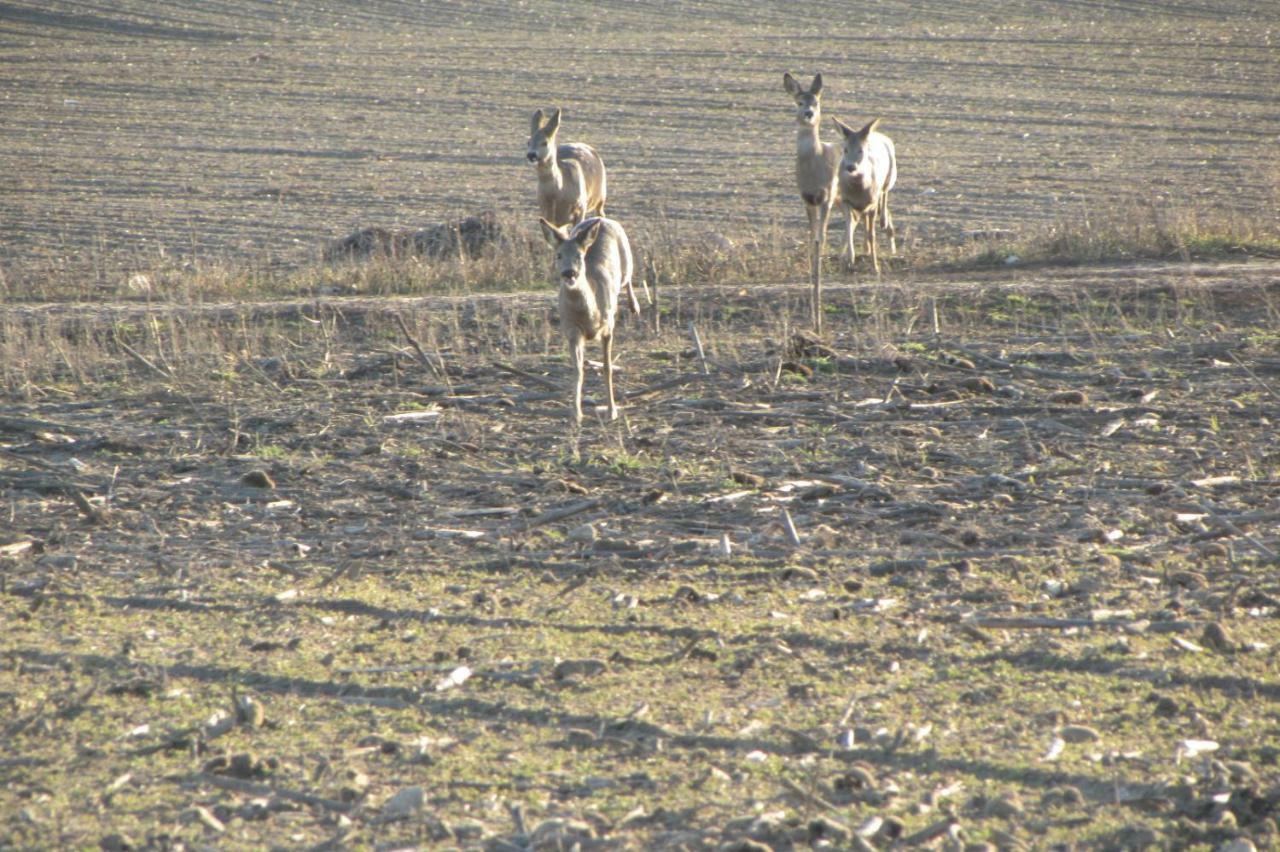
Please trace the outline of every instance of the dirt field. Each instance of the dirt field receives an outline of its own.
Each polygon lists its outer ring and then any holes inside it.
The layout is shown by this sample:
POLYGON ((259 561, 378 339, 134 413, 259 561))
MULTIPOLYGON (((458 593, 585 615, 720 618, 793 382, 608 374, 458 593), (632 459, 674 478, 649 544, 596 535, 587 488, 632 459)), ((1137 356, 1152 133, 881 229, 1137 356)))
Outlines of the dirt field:
POLYGON ((740 0, 695 4, 675 19, 665 3, 201 3, 0 2, 0 649, 0 848, 740 849, 843 848, 1270 848, 1280 843, 1280 450, 1280 262, 1000 268, 950 274, 899 263, 884 276, 830 276, 825 342, 804 334, 808 294, 799 283, 720 272, 721 286, 663 286, 660 331, 627 317, 618 336, 622 420, 602 422, 596 371, 582 430, 567 419, 569 371, 549 292, 215 302, 179 285, 205 263, 306 265, 327 239, 370 224, 416 226, 485 209, 533 215, 533 181, 521 157, 531 106, 565 104, 569 133, 606 151, 613 212, 641 239, 682 230, 800 234, 804 215, 792 195, 793 126, 780 72, 825 71, 829 114, 884 117, 903 161, 896 216, 907 229, 904 258, 935 244, 1132 206, 1277 225, 1277 9, 1270 3, 822 3, 805 7, 740 0), (129 277, 162 268, 178 276, 170 302, 129 288, 129 277), (90 303, 31 299, 31 292, 92 297, 90 303), (553 42, 570 19, 581 43, 553 42))
POLYGON ((1272 2, 951 2, 809 3, 800 9, 752 0, 682 4, 679 16, 658 3, 324 3, 290 5, 230 0, 186 10, 145 0, 106 4, 58 1, 1 3, 0 254, 12 299, 28 281, 51 275, 91 275, 106 288, 176 257, 206 260, 248 255, 292 262, 313 256, 325 241, 366 225, 420 225, 480 210, 532 211, 533 181, 522 154, 533 107, 564 105, 566 138, 599 146, 609 168, 611 212, 636 232, 652 231, 664 220, 701 230, 803 229, 804 215, 793 189, 794 124, 780 74, 825 72, 827 114, 853 123, 877 114, 898 143, 901 163, 897 210, 911 246, 1097 213, 1128 202, 1242 212, 1277 223, 1280 68, 1276 45, 1280 9, 1272 2), (566 43, 566 26, 584 35, 566 43))
POLYGON ((124 368, 77 360, 87 384, 42 382, 43 398, 9 402, 0 423, 7 532, 3 538, 3 834, 14 847, 100 843, 398 847, 412 843, 494 848, 701 848, 753 838, 774 848, 848 843, 856 830, 874 847, 984 841, 1005 848, 1075 842, 1096 846, 1276 841, 1279 461, 1274 440, 1280 368, 1277 266, 1096 269, 832 289, 833 345, 787 344, 806 309, 801 287, 673 293, 661 336, 629 323, 620 334, 624 420, 569 428, 566 362, 543 296, 103 310, 31 309, 24 316, 71 339, 105 326, 153 328, 124 368), (393 319, 398 312, 425 355, 416 356, 393 319), (706 348, 706 373, 689 340, 691 322, 706 348))

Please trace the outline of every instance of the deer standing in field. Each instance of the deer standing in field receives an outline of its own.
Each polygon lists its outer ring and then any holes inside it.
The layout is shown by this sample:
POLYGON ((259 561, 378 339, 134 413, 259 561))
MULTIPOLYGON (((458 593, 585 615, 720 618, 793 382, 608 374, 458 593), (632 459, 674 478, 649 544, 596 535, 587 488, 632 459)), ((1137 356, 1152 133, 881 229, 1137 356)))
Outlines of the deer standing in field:
POLYGON ((603 216, 606 197, 606 175, 603 161, 592 147, 579 143, 556 144, 556 135, 561 123, 562 110, 558 107, 547 117, 541 109, 534 111, 531 122, 531 133, 527 146, 527 160, 536 167, 538 182, 538 198, 541 216, 556 226, 578 223, 588 216, 603 216))
POLYGON ((574 420, 580 425, 582 418, 582 393, 584 378, 585 341, 597 339, 601 341, 610 421, 617 417, 613 386, 612 342, 620 292, 624 286, 630 292, 634 266, 633 254, 626 234, 619 222, 603 217, 591 217, 571 227, 556 225, 544 218, 540 219, 544 237, 555 249, 554 268, 560 284, 558 304, 562 330, 567 339, 570 357, 575 367, 574 420))
POLYGON ((877 275, 880 271, 876 232, 876 221, 888 232, 891 252, 896 254, 895 231, 889 211, 888 197, 896 182, 896 151, 891 138, 877 130, 880 121, 877 117, 859 130, 855 130, 837 119, 832 119, 845 139, 838 180, 840 201, 845 211, 845 255, 848 266, 852 268, 855 256, 854 231, 857 221, 863 222, 865 246, 877 275))
POLYGON ((789 72, 784 74, 784 88, 795 100, 797 128, 796 174, 797 184, 808 216, 810 237, 810 280, 812 288, 812 317, 815 330, 821 334, 821 259, 825 246, 827 226, 833 206, 839 200, 838 172, 841 153, 839 146, 821 141, 819 135, 821 116, 820 98, 823 86, 822 75, 818 73, 806 89, 789 72))

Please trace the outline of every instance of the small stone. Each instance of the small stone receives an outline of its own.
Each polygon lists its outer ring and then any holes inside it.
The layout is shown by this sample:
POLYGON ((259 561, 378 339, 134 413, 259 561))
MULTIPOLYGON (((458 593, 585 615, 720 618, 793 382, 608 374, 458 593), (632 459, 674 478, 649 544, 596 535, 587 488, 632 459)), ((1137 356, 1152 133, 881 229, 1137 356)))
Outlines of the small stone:
POLYGON ((425 796, 423 788, 419 786, 413 786, 402 789, 386 801, 382 808, 380 816, 383 821, 405 819, 421 810, 424 806, 425 796))
POLYGON ((253 470, 244 474, 241 479, 241 483, 248 487, 267 489, 276 489, 276 483, 272 477, 265 471, 261 470, 253 470))
POLYGON ((1171 718, 1177 716, 1181 711, 1181 707, 1177 701, 1169 696, 1161 695, 1155 695, 1153 698, 1155 705, 1153 711, 1156 716, 1167 718, 1171 718))
POLYGON ((105 852, 129 852, 134 849, 138 848, 135 841, 128 834, 118 833, 113 833, 102 838, 99 843, 99 848, 105 852))
POLYGON ((1068 743, 1077 744, 1093 742, 1100 740, 1101 736, 1098 731, 1088 726, 1082 725, 1065 725, 1060 729, 1059 734, 1063 740, 1068 743))
POLYGON ((586 523, 573 528, 568 534, 568 540, 576 543, 587 544, 593 544, 597 538, 597 532, 594 526, 590 523, 586 523))
POLYGON ((578 659, 576 660, 563 660, 556 664, 552 672, 553 677, 557 680, 564 680, 581 677, 591 677, 601 673, 607 669, 607 663, 597 659, 578 659))
POLYGON ((1088 397, 1083 391, 1077 390, 1069 390, 1050 394, 1049 401, 1053 403, 1067 405, 1082 405, 1088 403, 1088 397))
POLYGON ((262 727, 265 723, 265 709, 261 703, 251 696, 238 696, 235 701, 236 718, 239 723, 247 727, 262 727))
POLYGON ((987 801, 983 810, 986 815, 1006 819, 1012 819, 1021 816, 1025 810, 1019 795, 1014 791, 1009 791, 987 801))
POLYGON ((1201 636, 1202 643, 1209 648, 1224 653, 1232 653, 1238 649, 1238 645, 1224 626, 1217 622, 1211 622, 1205 626, 1201 636))
POLYGON ((984 376, 976 376, 963 379, 960 383, 961 387, 974 393, 989 394, 994 394, 996 390, 994 383, 988 378, 984 376))
POLYGON ((1207 585, 1207 581, 1204 575, 1197 572, 1189 571, 1179 571, 1169 575, 1169 581, 1171 585, 1187 589, 1192 591, 1202 589, 1207 585))
POLYGON ((852 836, 852 832, 847 826, 826 817, 820 816, 810 821, 808 825, 808 836, 810 840, 825 839, 842 846, 848 842, 852 836))
POLYGON ((1219 561, 1228 559, 1230 552, 1226 546, 1219 542, 1211 542, 1201 546, 1198 552, 1200 559, 1204 561, 1219 561))

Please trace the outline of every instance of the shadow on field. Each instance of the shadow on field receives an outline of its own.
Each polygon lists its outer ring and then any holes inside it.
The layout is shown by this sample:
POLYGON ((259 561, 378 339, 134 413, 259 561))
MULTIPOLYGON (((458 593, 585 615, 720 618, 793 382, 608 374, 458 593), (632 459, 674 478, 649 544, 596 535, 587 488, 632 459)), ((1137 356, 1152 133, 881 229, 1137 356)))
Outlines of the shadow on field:
MULTIPOLYGON (((738 737, 708 734, 675 734, 657 725, 636 719, 528 708, 474 697, 447 698, 424 695, 408 687, 366 687, 358 684, 269 675, 243 668, 179 663, 166 667, 165 675, 223 687, 235 685, 268 694, 353 700, 371 699, 404 709, 415 707, 431 715, 451 719, 466 717, 488 722, 498 721, 537 727, 556 733, 572 729, 600 732, 597 747, 631 746, 642 749, 660 739, 666 747, 743 754, 755 751, 784 756, 826 752, 846 763, 865 762, 881 768, 926 773, 960 773, 986 780, 1050 786, 1072 784, 1094 797, 1103 797, 1108 789, 1089 776, 1059 770, 995 764, 985 760, 959 757, 940 757, 932 749, 912 753, 880 748, 827 749, 811 738, 775 728, 780 738, 738 737)), ((127 677, 134 675, 137 664, 125 658, 91 654, 72 655, 28 649, 11 651, 13 656, 31 663, 50 666, 76 666, 85 671, 127 677)))

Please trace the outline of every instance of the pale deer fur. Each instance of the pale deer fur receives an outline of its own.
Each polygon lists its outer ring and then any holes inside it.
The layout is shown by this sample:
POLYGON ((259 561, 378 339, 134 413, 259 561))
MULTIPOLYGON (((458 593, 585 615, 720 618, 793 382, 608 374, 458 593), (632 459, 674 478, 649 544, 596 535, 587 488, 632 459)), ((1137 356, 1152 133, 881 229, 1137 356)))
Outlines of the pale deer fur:
POLYGON ((877 117, 859 130, 855 130, 837 119, 833 120, 845 139, 839 172, 839 197, 846 213, 845 256, 851 268, 855 258, 853 237, 856 221, 863 223, 865 249, 878 275, 880 271, 876 230, 876 220, 888 232, 891 252, 896 254, 895 231, 889 211, 889 194, 896 182, 896 151, 891 138, 877 130, 880 121, 877 117))
POLYGON ((821 114, 820 100, 823 84, 821 73, 816 75, 808 88, 804 87, 789 73, 784 73, 784 88, 793 98, 796 106, 797 136, 796 174, 798 188, 808 216, 810 240, 810 280, 812 288, 812 317, 815 330, 821 333, 821 259, 825 246, 827 226, 833 206, 839 199, 838 171, 841 152, 838 145, 822 142, 819 137, 821 114))
POLYGON ((597 339, 601 341, 610 421, 618 417, 613 386, 612 342, 620 292, 624 286, 630 292, 634 266, 633 254, 626 234, 619 222, 601 217, 591 217, 572 227, 558 227, 544 218, 540 221, 545 238, 555 249, 555 275, 559 282, 559 315, 575 371, 574 418, 578 424, 582 419, 582 393, 584 378, 585 341, 597 339))
POLYGON ((588 145, 577 143, 555 144, 563 112, 558 107, 547 118, 541 109, 534 111, 531 122, 531 133, 527 146, 527 159, 536 169, 538 180, 538 199, 541 216, 556 225, 576 224, 588 216, 603 216, 607 191, 605 167, 598 153, 588 145))

